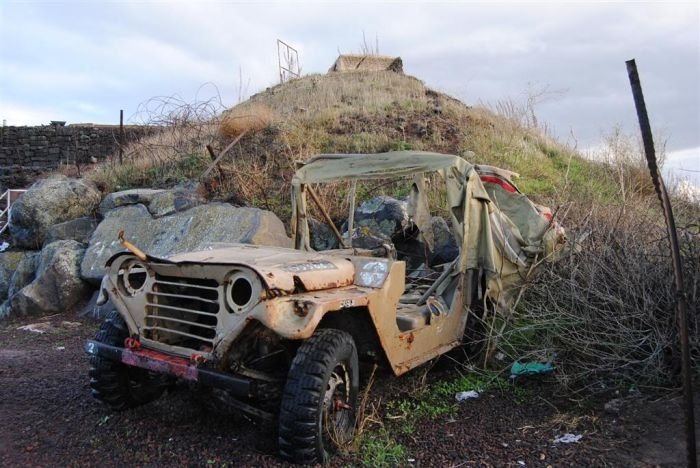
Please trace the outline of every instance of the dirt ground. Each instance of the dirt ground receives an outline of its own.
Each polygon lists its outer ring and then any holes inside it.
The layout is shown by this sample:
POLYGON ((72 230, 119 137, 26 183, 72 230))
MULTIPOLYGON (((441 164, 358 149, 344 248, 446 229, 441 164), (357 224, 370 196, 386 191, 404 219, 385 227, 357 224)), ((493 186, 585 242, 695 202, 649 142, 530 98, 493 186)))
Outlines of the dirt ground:
MULTIPOLYGON (((87 374, 88 361, 82 350, 83 341, 94 334, 98 323, 71 315, 59 315, 44 319, 6 323, 0 326, 0 466, 285 466, 277 456, 274 427, 252 423, 243 417, 218 415, 205 412, 184 387, 171 392, 152 404, 119 414, 111 413, 90 396, 87 374), (44 335, 17 329, 23 325, 47 320, 51 326, 44 335)), ((418 421, 410 435, 397 430, 394 439, 406 448, 405 466, 685 466, 681 403, 679 398, 654 401, 640 397, 627 401, 617 413, 603 410, 604 401, 582 405, 555 395, 551 385, 530 383, 527 401, 520 401, 511 393, 487 392, 478 399, 462 402, 456 415, 418 421), (578 443, 554 444, 553 439, 568 432, 583 435, 578 443)), ((385 401, 405 390, 405 380, 381 373, 372 389, 371 399, 385 401)), ((332 466, 361 465, 366 458, 359 451, 335 458, 332 466)))

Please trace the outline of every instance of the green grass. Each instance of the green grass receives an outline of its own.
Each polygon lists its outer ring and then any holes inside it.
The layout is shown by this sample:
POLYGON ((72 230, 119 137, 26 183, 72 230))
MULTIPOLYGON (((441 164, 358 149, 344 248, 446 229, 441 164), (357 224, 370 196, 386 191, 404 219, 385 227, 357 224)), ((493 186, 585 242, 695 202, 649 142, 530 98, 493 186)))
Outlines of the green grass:
POLYGON ((428 419, 435 419, 456 414, 460 403, 456 403, 455 396, 458 392, 475 390, 480 393, 491 391, 512 392, 518 402, 528 398, 525 390, 515 386, 496 373, 483 372, 478 374, 472 373, 459 376, 451 379, 434 382, 408 398, 403 398, 390 401, 387 405, 387 417, 389 421, 393 421, 395 426, 406 435, 414 432, 416 423, 421 420, 428 419))
POLYGON ((374 468, 393 467, 403 465, 407 463, 408 453, 405 447, 395 441, 389 434, 387 430, 382 428, 380 430, 364 434, 360 446, 360 452, 361 462, 363 466, 374 468))

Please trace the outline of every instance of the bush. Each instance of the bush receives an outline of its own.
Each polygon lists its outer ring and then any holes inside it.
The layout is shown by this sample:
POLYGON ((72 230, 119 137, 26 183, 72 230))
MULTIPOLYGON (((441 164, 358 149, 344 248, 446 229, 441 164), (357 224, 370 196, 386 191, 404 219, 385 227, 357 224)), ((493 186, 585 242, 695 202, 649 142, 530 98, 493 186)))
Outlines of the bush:
MULTIPOLYGON (((567 387, 576 390, 600 391, 610 385, 625 384, 640 386, 667 387, 677 384, 680 359, 675 293, 669 248, 663 217, 656 207, 658 201, 651 197, 636 200, 629 206, 612 206, 594 209, 568 230, 572 249, 569 255, 557 263, 543 265, 538 274, 525 284, 522 296, 499 339, 500 347, 511 359, 554 359, 561 382, 567 387)), ((697 314, 700 304, 700 212, 698 205, 679 205, 676 209, 689 309, 690 343, 695 369, 700 362, 700 327, 697 314)))

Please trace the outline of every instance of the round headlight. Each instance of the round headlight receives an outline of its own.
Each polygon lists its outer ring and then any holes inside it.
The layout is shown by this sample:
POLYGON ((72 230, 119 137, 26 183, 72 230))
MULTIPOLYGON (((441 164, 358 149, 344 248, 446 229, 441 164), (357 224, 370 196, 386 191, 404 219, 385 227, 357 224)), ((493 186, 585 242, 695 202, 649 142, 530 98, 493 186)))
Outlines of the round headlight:
POLYGON ((262 289, 260 281, 255 273, 251 271, 235 270, 229 274, 226 283, 226 303, 230 311, 237 313, 242 312, 248 309, 258 301, 261 295, 262 289))
POLYGON ((121 267, 121 285, 125 293, 131 296, 138 294, 144 291, 149 274, 148 270, 145 264, 137 260, 127 260, 121 267))

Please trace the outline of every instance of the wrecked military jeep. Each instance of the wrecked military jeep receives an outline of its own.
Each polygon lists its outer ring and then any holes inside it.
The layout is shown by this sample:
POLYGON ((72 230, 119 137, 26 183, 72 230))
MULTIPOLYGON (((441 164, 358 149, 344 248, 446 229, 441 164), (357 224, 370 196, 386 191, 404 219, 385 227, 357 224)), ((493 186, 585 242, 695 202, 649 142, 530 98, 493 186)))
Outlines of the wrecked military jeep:
POLYGON ((228 405, 255 417, 277 419, 280 454, 297 463, 322 462, 352 437, 357 415, 360 360, 369 360, 385 365, 398 376, 460 345, 478 322, 470 319, 488 309, 483 304, 507 305, 509 292, 537 260, 553 255, 565 239, 548 209, 533 204, 512 184, 513 173, 488 166, 475 166, 458 156, 421 152, 394 152, 368 155, 319 155, 302 164, 292 180, 292 231, 295 249, 238 244, 214 245, 205 250, 156 259, 122 238, 126 250, 110 258, 101 289, 102 303, 109 299, 115 308, 86 348, 90 356, 90 384, 95 397, 117 411, 152 401, 177 380, 189 381, 208 398, 225 399, 228 405), (381 182, 394 178, 407 182, 407 214, 427 257, 434 245, 428 194, 433 180, 443 183, 440 195, 459 253, 444 263, 426 262, 417 272, 407 272, 407 259, 387 239, 373 238, 376 243, 360 247, 361 229, 353 227, 357 181, 381 182), (346 193, 350 211, 343 236, 324 207, 313 184, 352 184, 346 193), (309 198, 337 238, 338 248, 321 252, 310 249, 309 198))

